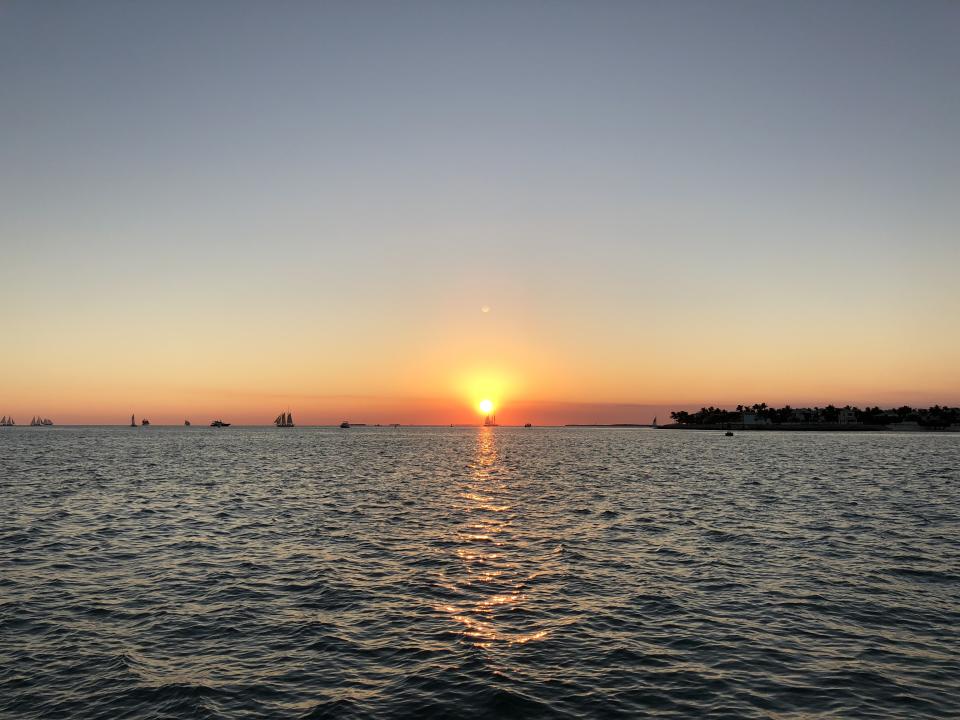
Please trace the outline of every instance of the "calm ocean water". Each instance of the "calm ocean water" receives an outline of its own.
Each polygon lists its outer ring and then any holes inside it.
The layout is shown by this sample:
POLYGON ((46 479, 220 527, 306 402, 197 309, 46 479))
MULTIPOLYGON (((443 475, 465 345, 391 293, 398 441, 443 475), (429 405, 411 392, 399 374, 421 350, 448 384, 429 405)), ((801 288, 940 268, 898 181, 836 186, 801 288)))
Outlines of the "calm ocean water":
POLYGON ((0 716, 13 718, 632 717, 653 713, 679 717, 958 717, 960 707, 960 435, 927 434, 712 433, 601 429, 394 429, 24 428, 0 428, 0 716))

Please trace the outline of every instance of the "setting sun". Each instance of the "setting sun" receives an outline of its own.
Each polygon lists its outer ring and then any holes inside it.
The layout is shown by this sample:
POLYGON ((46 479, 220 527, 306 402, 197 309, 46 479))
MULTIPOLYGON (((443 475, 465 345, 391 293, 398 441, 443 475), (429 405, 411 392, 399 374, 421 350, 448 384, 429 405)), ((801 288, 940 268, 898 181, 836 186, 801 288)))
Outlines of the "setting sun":
POLYGON ((481 412, 486 414, 490 414, 494 406, 491 400, 487 399, 483 399, 479 404, 479 408, 481 412))

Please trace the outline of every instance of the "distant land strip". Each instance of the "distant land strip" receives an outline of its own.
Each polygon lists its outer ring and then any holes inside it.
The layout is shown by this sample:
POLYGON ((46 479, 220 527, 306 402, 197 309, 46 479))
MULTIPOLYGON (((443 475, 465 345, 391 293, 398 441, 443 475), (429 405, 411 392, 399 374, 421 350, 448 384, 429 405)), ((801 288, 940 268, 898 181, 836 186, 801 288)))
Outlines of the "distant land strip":
POLYGON ((892 429, 908 431, 960 431, 960 408, 935 405, 928 408, 914 408, 907 406, 883 410, 876 406, 862 409, 850 406, 838 407, 832 405, 810 408, 793 408, 788 405, 777 409, 760 403, 752 405, 738 405, 734 411, 707 406, 696 412, 676 411, 670 413, 673 423, 661 426, 666 429, 691 429, 714 430, 720 429, 806 431, 871 431, 892 429))

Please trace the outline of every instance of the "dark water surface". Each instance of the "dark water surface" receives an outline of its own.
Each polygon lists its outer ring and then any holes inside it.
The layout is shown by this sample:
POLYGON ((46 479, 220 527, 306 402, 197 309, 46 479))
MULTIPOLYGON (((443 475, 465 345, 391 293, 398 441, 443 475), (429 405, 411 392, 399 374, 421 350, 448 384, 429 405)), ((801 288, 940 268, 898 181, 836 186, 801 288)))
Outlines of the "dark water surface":
POLYGON ((13 718, 334 717, 633 717, 650 713, 680 717, 958 717, 960 701, 960 435, 925 434, 711 433, 601 429, 263 429, 155 428, 0 428, 0 716, 13 718))

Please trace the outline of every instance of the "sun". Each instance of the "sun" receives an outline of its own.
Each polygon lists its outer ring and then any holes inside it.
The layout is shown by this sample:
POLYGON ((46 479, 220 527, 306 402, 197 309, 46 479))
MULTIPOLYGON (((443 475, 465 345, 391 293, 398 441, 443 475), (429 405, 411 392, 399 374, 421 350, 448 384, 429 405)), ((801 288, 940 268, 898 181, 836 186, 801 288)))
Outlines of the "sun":
POLYGON ((479 404, 479 408, 481 412, 486 414, 490 414, 494 406, 491 400, 487 399, 483 399, 479 404))

